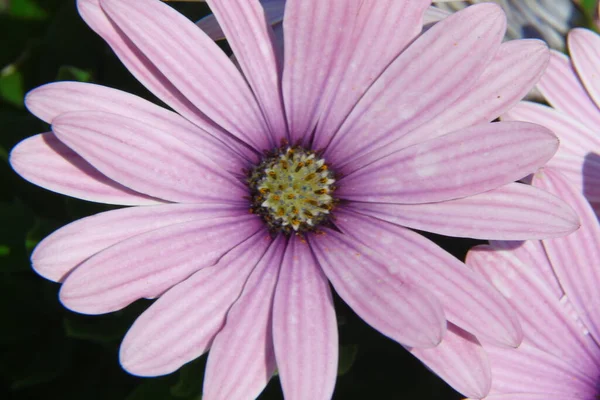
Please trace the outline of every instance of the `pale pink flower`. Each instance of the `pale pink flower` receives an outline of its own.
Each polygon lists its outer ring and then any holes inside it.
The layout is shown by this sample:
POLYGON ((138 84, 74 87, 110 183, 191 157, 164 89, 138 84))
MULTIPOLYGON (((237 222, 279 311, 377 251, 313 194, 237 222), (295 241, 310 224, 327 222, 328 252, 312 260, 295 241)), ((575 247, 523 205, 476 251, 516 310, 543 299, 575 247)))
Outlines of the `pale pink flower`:
POLYGON ((528 38, 534 37, 545 40, 550 47, 561 51, 565 49, 565 36, 570 29, 575 26, 578 21, 582 20, 582 15, 571 0, 434 0, 434 5, 445 11, 455 12, 473 4, 491 1, 501 6, 507 15, 508 24, 507 39, 528 38))
POLYGON ((519 122, 489 123, 517 102, 535 84, 547 63, 548 50, 539 40, 502 43, 506 18, 496 5, 477 5, 447 18, 420 36, 427 0, 353 1, 289 0, 285 7, 283 53, 273 43, 273 32, 258 1, 209 1, 235 55, 242 73, 207 35, 175 10, 156 0, 78 0, 79 12, 89 25, 106 40, 130 71, 177 114, 124 92, 89 84, 62 82, 39 87, 27 96, 27 108, 52 126, 52 131, 24 140, 11 153, 11 165, 22 177, 51 190, 92 201, 134 206, 89 217, 62 228, 44 240, 32 254, 34 268, 41 276, 63 283, 59 297, 67 308, 86 314, 112 313, 143 297, 159 299, 135 322, 123 341, 120 356, 123 367, 136 375, 152 376, 170 373, 210 349, 203 399, 249 399, 259 394, 277 367, 286 399, 322 399, 330 397, 335 384, 338 347, 337 326, 329 283, 360 317, 385 335, 409 347, 466 395, 485 393, 489 385, 489 367, 476 338, 515 347, 522 340, 518 319, 504 298, 491 285, 439 247, 406 227, 450 235, 495 239, 524 239, 563 236, 578 226, 574 212, 556 197, 530 186, 512 183, 542 166, 556 151, 558 140, 545 127, 519 122), (465 363, 481 368, 478 379, 463 381, 465 363), (444 336, 460 347, 438 345, 444 336))
POLYGON ((571 184, 584 193, 588 200, 598 212, 600 197, 600 83, 598 77, 600 73, 600 36, 589 30, 578 28, 571 31, 568 36, 568 42, 571 58, 561 53, 552 52, 549 66, 538 85, 540 91, 553 108, 536 103, 524 102, 517 105, 504 116, 503 120, 518 120, 534 122, 548 127, 559 137, 561 144, 557 153, 548 164, 565 175, 571 184))
POLYGON ((487 400, 597 400, 600 394, 600 273, 600 225, 590 205, 578 190, 572 187, 564 177, 550 168, 545 168, 535 175, 533 184, 563 198, 577 211, 581 219, 581 229, 564 238, 539 241, 513 242, 493 242, 488 246, 479 246, 470 251, 467 258, 467 264, 480 272, 500 290, 519 314, 524 332, 524 341, 518 349, 508 349, 486 344, 486 349, 492 368, 492 387, 487 400))

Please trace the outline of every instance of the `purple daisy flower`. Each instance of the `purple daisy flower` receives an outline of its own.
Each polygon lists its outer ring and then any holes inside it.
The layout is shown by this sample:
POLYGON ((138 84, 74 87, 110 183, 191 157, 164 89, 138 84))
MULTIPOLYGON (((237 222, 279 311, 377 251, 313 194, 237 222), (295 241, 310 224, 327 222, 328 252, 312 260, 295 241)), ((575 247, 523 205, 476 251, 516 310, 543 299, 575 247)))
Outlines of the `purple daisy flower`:
POLYGON ((235 55, 241 72, 209 37, 186 18, 158 0, 78 0, 79 12, 89 25, 106 40, 130 71, 176 113, 124 92, 89 84, 65 82, 46 85, 31 92, 25 101, 32 113, 52 125, 52 131, 24 140, 11 153, 11 165, 23 177, 50 190, 93 201, 136 206, 99 214, 70 224, 45 239, 32 254, 33 267, 41 276, 63 283, 59 296, 65 306, 80 313, 97 314, 116 311, 141 298, 159 298, 134 324, 123 341, 120 356, 123 368, 136 375, 153 376, 170 373, 209 349, 203 399, 243 399, 258 396, 277 366, 286 399, 330 398, 335 384, 338 347, 336 318, 329 284, 371 326, 407 347, 466 394, 484 394, 489 387, 489 366, 477 339, 515 347, 522 341, 517 315, 493 286, 438 246, 408 228, 459 236, 495 239, 531 239, 565 235, 578 227, 577 217, 567 205, 553 195, 515 181, 543 166, 559 147, 556 137, 546 128, 525 122, 489 123, 516 103, 537 82, 548 61, 548 50, 541 41, 502 42, 506 24, 501 8, 489 4, 472 7, 448 17, 422 34, 423 15, 430 1, 335 2, 288 0, 283 21, 283 51, 274 43, 274 34, 259 1, 209 1, 235 55), (444 335, 464 348, 464 358, 483 371, 478 379, 463 382, 454 346, 438 346, 444 335))
POLYGON ((592 208, 580 192, 569 184, 567 179, 558 172, 546 167, 534 176, 533 184, 563 198, 577 211, 581 218, 581 229, 563 238, 539 241, 513 242, 494 241, 488 246, 479 246, 470 251, 466 263, 479 271, 500 290, 519 314, 524 332, 524 341, 518 349, 502 348, 486 344, 485 348, 492 367, 492 387, 487 400, 545 400, 549 399, 596 400, 600 395, 600 293, 598 289, 600 282, 600 226, 592 208))
POLYGON ((565 49, 565 35, 578 21, 582 20, 582 16, 572 0, 434 0, 435 5, 445 11, 452 12, 463 9, 469 5, 481 3, 487 1, 491 1, 501 6, 506 13, 508 22, 507 38, 512 39, 531 37, 542 39, 552 48, 561 51, 565 49))
POLYGON ((548 164, 562 173, 578 189, 583 192, 598 214, 600 207, 600 137, 598 133, 600 126, 600 82, 598 78, 600 71, 600 36, 592 31, 581 28, 577 28, 570 31, 567 39, 571 57, 553 51, 548 68, 538 84, 539 90, 552 107, 530 102, 521 102, 501 118, 506 121, 517 120, 533 122, 549 127, 560 138, 561 144, 557 153, 548 164))

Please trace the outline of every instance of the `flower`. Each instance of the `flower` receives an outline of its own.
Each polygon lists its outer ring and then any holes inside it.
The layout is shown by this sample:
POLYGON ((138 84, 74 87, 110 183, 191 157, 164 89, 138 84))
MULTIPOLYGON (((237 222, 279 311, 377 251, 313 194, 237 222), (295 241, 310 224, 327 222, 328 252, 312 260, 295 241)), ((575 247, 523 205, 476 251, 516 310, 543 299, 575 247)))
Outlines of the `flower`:
POLYGON ((559 150, 548 164, 558 170, 578 189, 582 191, 598 212, 598 205, 600 201, 600 138, 597 133, 600 127, 600 85, 596 77, 600 71, 600 36, 586 29, 578 28, 569 32, 568 41, 571 58, 558 52, 552 52, 549 67, 537 86, 540 91, 553 108, 547 106, 529 102, 520 103, 503 116, 503 120, 517 120, 528 121, 549 127, 560 138, 561 144, 559 150))
POLYGON ((434 0, 435 6, 443 10, 452 12, 463 9, 470 5, 488 1, 493 1, 502 7, 507 14, 508 24, 507 39, 530 38, 539 38, 547 42, 550 47, 561 51, 565 49, 565 43, 564 38, 570 28, 574 26, 576 21, 582 19, 582 15, 573 4, 572 0, 468 0, 464 1, 456 0, 434 0))
POLYGON ((560 196, 576 210, 581 218, 581 228, 567 237, 540 241, 512 242, 492 242, 490 246, 478 246, 468 253, 467 264, 480 272, 501 291, 521 317, 524 334, 523 344, 517 349, 502 348, 491 345, 485 345, 492 368, 492 386, 488 400, 510 399, 514 400, 569 399, 590 400, 597 399, 600 394, 600 294, 598 290, 600 283, 600 226, 592 209, 579 191, 571 186, 561 174, 547 167, 535 175, 533 184, 560 196))
POLYGON ((97 314, 118 310, 141 298, 159 298, 134 323, 121 345, 120 360, 127 372, 151 377, 169 373, 210 349, 202 398, 254 398, 277 369, 287 399, 330 398, 335 383, 338 346, 336 320, 329 284, 368 324, 427 359, 465 394, 483 393, 489 385, 488 369, 477 338, 516 347, 521 339, 519 323, 506 301, 490 284, 433 243, 406 227, 446 234, 497 239, 522 239, 561 236, 577 228, 576 214, 557 198, 538 189, 512 182, 540 168, 558 148, 556 137, 544 127, 520 122, 488 123, 513 105, 536 83, 547 62, 547 48, 539 40, 501 43, 506 25, 502 11, 495 5, 474 6, 443 20, 421 35, 423 14, 430 1, 381 1, 369 8, 361 1, 334 2, 287 0, 283 23, 284 53, 279 52, 259 1, 209 1, 243 72, 196 25, 158 0, 78 0, 79 12, 87 23, 107 41, 129 70, 176 114, 125 92, 90 84, 66 82, 45 85, 27 94, 26 105, 36 116, 52 124, 52 131, 22 141, 11 153, 11 165, 22 177, 51 190, 92 201, 137 206, 103 213, 69 224, 41 242, 32 255, 33 267, 41 276, 63 283, 59 296, 65 306, 80 313, 97 314), (482 366, 481 380, 462 383, 462 373, 446 363, 457 356, 452 348, 439 345, 449 320, 449 337, 467 348, 471 363, 482 366))

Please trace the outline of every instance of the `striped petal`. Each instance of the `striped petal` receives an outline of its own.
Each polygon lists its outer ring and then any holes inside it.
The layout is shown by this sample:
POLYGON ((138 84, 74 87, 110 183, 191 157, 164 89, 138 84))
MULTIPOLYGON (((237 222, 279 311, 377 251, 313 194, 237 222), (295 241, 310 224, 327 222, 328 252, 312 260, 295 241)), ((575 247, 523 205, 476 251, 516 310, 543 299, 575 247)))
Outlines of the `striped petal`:
POLYGON ((347 50, 351 53, 338 86, 322 114, 316 129, 313 148, 324 148, 335 134, 352 109, 373 83, 391 63, 422 30, 422 21, 424 13, 430 2, 421 0, 379 0, 375 1, 371 0, 360 8, 350 45, 347 50))
POLYGON ((600 349, 591 341, 592 346, 587 342, 580 328, 567 313, 554 294, 539 275, 528 265, 524 263, 508 250, 501 251, 489 246, 477 246, 468 253, 467 264, 485 276, 504 296, 518 313, 520 317, 526 341, 539 349, 554 355, 577 368, 590 371, 598 368, 600 364, 597 360, 600 356, 600 349))
POLYGON ((56 82, 41 86, 29 92, 26 97, 25 103, 29 111, 47 123, 52 124, 54 119, 64 113, 75 111, 100 111, 134 119, 165 131, 203 153, 224 169, 237 175, 250 162, 254 162, 254 158, 248 159, 244 153, 248 151, 237 144, 226 144, 175 113, 167 110, 137 96, 118 90, 98 85, 78 82, 56 82))
POLYGON ((344 160, 342 165, 335 166, 343 174, 348 174, 378 159, 415 144, 441 136, 450 132, 478 124, 492 121, 512 107, 519 100, 524 97, 539 79, 548 63, 549 53, 547 47, 543 42, 536 40, 517 40, 503 43, 494 58, 488 65, 473 87, 453 103, 445 108, 442 112, 388 145, 380 147, 356 159, 344 160))
POLYGON ((561 288, 544 248, 542 242, 537 240, 528 240, 526 241, 490 241, 490 246, 496 249, 509 251, 517 258, 531 269, 534 270, 536 275, 541 278, 554 294, 555 299, 561 299, 564 295, 563 289, 561 288))
POLYGON ((143 376, 154 376, 168 374, 207 351, 216 335, 225 324, 227 312, 240 294, 248 276, 264 254, 270 242, 263 233, 255 235, 235 248, 221 258, 216 265, 200 270, 184 281, 178 284, 164 294, 138 318, 129 330, 121 345, 120 360, 123 367, 132 374, 143 376))
POLYGON ((296 237, 291 237, 282 264, 276 288, 273 309, 273 335, 275 354, 282 387, 286 400, 302 400, 306 399, 325 400, 331 398, 336 380, 338 356, 338 332, 332 297, 327 279, 315 260, 307 243, 303 243, 296 237))
MULTIPOLYGON (((509 394, 503 394, 493 395, 486 397, 486 400, 547 400, 555 395, 551 393, 511 393, 509 394)), ((560 397, 561 400, 589 400, 588 398, 573 396, 569 394, 561 394, 560 397)), ((472 400, 471 398, 467 400, 472 400)))
POLYGON ((600 337, 600 316, 597 311, 600 307, 600 293, 597 289, 600 285, 600 271, 597 267, 600 263, 600 226, 592 208, 582 195, 571 187, 561 175, 548 168, 535 175, 533 183, 534 185, 559 196, 572 206, 581 218, 581 229, 563 238, 546 240, 542 242, 566 295, 573 304, 575 309, 594 337, 600 337))
POLYGON ((58 138, 84 158, 105 175, 126 186, 147 194, 177 202, 189 202, 208 201, 224 203, 231 202, 239 202, 247 192, 243 184, 222 169, 210 159, 165 131, 126 117, 101 112, 81 111, 63 114, 54 119, 52 127, 58 138))
POLYGON ((445 201, 473 195, 494 189, 519 179, 535 171, 549 160, 558 148, 558 139, 546 128, 533 124, 514 122, 502 122, 480 125, 451 133, 407 148, 380 159, 357 171, 340 179, 338 194, 341 198, 354 201, 415 204, 445 201))
MULTIPOLYGON (((285 4, 285 0, 262 0, 260 2, 264 10, 265 19, 269 25, 279 24, 283 19, 285 4)), ((214 14, 210 14, 196 22, 196 25, 206 33, 209 37, 215 41, 225 39, 225 35, 214 14)))
POLYGON ((235 148, 244 153, 246 157, 256 157, 255 152, 246 143, 240 143, 239 139, 222 129, 204 114, 181 93, 174 85, 144 54, 107 16, 100 6, 100 0, 76 0, 79 13, 88 25, 105 40, 131 73, 156 96, 198 127, 227 144, 230 148, 235 148))
POLYGON ((452 324, 448 324, 448 329, 442 341, 438 346, 428 349, 413 348, 408 350, 447 383, 465 396, 477 398, 483 398, 490 391, 492 378, 490 365, 485 351, 475 337, 452 324))
POLYGON ((342 299, 366 322, 383 334, 401 343, 409 346, 430 348, 435 346, 441 341, 444 334, 446 321, 441 304, 432 293, 418 285, 410 283, 402 275, 389 272, 385 265, 380 265, 381 260, 368 253, 367 249, 352 237, 329 230, 325 235, 310 240, 311 246, 329 280, 342 299))
POLYGON ((106 212, 78 220, 58 230, 40 242, 33 252, 31 258, 34 270, 45 278, 55 281, 63 281, 66 275, 80 264, 97 253, 131 237, 167 226, 189 221, 227 216, 233 212, 237 214, 247 208, 242 205, 237 206, 193 205, 168 204, 155 206, 126 208, 106 212))
POLYGON ((549 52, 546 44, 538 40, 518 40, 502 43, 494 58, 488 65, 473 87, 468 90, 465 94, 439 114, 393 144, 393 148, 406 147, 457 130, 471 126, 492 121, 510 109, 530 91, 544 73, 549 61, 549 52))
POLYGON ((424 15, 423 22, 424 27, 428 27, 432 24, 436 23, 452 14, 452 12, 444 10, 440 8, 433 6, 429 6, 424 15))
POLYGON ((600 84, 599 80, 600 70, 600 37, 595 33, 590 30, 582 28, 575 28, 568 33, 568 44, 571 57, 572 63, 576 70, 579 78, 583 84, 587 92, 596 105, 600 104, 600 84))
POLYGON ((394 141, 434 117, 459 98, 475 83, 497 51, 503 36, 506 24, 504 13, 496 4, 482 4, 470 7, 441 21, 418 38, 379 76, 352 111, 323 154, 332 164, 340 164, 394 141))
POLYGON ((511 183, 496 189, 465 198, 436 203, 414 204, 369 203, 353 202, 347 206, 362 213, 400 225, 420 230, 451 236, 501 240, 511 240, 560 237, 572 232, 579 227, 579 219, 572 209, 557 197, 527 185, 511 183))
MULTIPOLYGON (((396 276, 400 281, 422 288, 434 294, 443 306, 446 317, 451 322, 481 339, 515 347, 521 342, 522 334, 517 316, 508 303, 497 290, 476 273, 430 241, 418 234, 401 227, 369 217, 343 210, 336 210, 336 225, 347 239, 355 242, 355 250, 350 254, 359 259, 365 258, 372 268, 376 268, 382 276, 396 276)), ((329 232, 325 237, 335 235, 329 232)), ((343 234, 337 234, 336 239, 343 234)))
POLYGON ((492 368, 493 384, 491 394, 512 393, 545 393, 549 395, 544 399, 561 399, 571 396, 580 396, 586 399, 593 399, 597 389, 595 379, 591 379, 574 369, 560 358, 547 353, 524 343, 517 349, 507 349, 490 346, 485 346, 492 368))
POLYGON ((143 205, 158 204, 165 201, 139 193, 124 186, 104 175, 79 155, 63 143, 51 132, 47 132, 23 140, 11 151, 9 160, 13 169, 27 181, 52 191, 85 200, 108 204, 127 205, 143 205))
POLYGON ((266 385, 276 369, 272 335, 272 306, 275 288, 286 243, 282 236, 279 236, 251 274, 240 297, 228 312, 225 324, 214 340, 208 358, 204 381, 203 400, 243 400, 257 397, 266 385))
POLYGON ((581 157, 582 161, 584 157, 595 150, 596 152, 600 151, 600 138, 592 127, 587 127, 572 117, 547 106, 530 102, 521 102, 513 108, 502 117, 503 120, 515 120, 529 122, 548 127, 556 134, 560 141, 560 146, 556 156, 574 156, 581 157))
POLYGON ((214 265, 226 253, 261 229, 264 225, 256 217, 241 211, 235 216, 191 221, 165 227, 144 233, 123 241, 95 255, 84 262, 69 275, 61 288, 60 299, 66 307, 81 313, 92 314, 101 314, 121 309, 139 298, 157 296, 202 268, 214 265))
POLYGON ((592 127, 600 125, 600 110, 590 97, 580 80, 571 63, 570 59, 566 55, 552 50, 550 62, 546 71, 539 82, 538 87, 542 94, 554 108, 567 114, 582 122, 584 125, 592 127))
POLYGON ((319 118, 321 108, 335 91, 347 66, 351 36, 348 32, 352 32, 359 10, 360 0, 335 1, 303 0, 287 0, 283 22, 284 36, 284 60, 282 82, 283 97, 290 130, 291 143, 307 139, 315 127, 319 118))
POLYGON ((274 33, 267 19, 263 8, 258 0, 237 1, 234 7, 231 1, 219 0, 208 0, 207 2, 225 33, 229 44, 257 100, 270 132, 272 144, 276 145, 287 138, 287 125, 284 112, 280 84, 280 67, 278 63, 282 56, 276 54, 277 48, 274 42, 274 33))
POLYGON ((260 150, 272 148, 267 133, 268 129, 255 98, 240 73, 222 50, 194 24, 174 9, 158 0, 136 0, 124 2, 119 0, 100 0, 101 7, 122 32, 183 95, 202 112, 224 129, 260 150), (199 80, 194 77, 204 77, 199 80))
POLYGON ((584 194, 589 202, 600 202, 600 155, 590 151, 585 157, 577 156, 571 156, 564 153, 553 157, 546 165, 554 170, 559 171, 577 191, 584 194))

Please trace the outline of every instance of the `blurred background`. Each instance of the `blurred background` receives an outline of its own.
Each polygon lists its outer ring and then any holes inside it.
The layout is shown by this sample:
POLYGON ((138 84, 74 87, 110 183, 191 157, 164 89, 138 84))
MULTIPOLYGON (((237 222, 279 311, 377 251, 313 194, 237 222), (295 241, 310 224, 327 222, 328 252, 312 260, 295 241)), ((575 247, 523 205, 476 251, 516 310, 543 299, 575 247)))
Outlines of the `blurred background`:
MULTIPOLYGON (((8 163, 8 155, 12 147, 22 139, 49 130, 48 126, 28 113, 23 104, 25 93, 39 85, 58 80, 72 80, 96 83, 130 92, 155 102, 160 103, 131 76, 100 38, 88 28, 78 16, 74 0, 0 0, 0 400, 47 399, 110 399, 115 400, 164 399, 175 400, 200 399, 204 367, 206 356, 202 357, 170 375, 151 379, 138 378, 124 373, 118 362, 118 345, 131 323, 151 302, 140 301, 119 312, 102 316, 83 316, 64 309, 58 300, 59 285, 37 276, 30 268, 29 255, 39 240, 58 228, 76 219, 110 209, 111 207, 68 198, 39 188, 26 182, 14 173, 8 163)), ((340 332, 340 367, 334 399, 461 399, 459 395, 424 367, 398 344, 386 338, 361 321, 343 302, 335 298, 340 332)), ((468 248, 476 243, 470 240, 451 239, 425 234, 462 260, 468 248)), ((171 2, 173 6, 194 21, 210 12, 205 4, 196 2, 171 2)), ((582 2, 583 16, 577 23, 592 26, 595 0, 582 2)), ((276 376, 259 399, 283 399, 276 376)))

